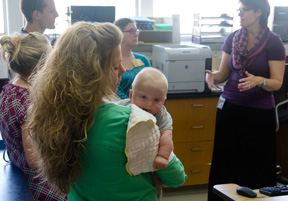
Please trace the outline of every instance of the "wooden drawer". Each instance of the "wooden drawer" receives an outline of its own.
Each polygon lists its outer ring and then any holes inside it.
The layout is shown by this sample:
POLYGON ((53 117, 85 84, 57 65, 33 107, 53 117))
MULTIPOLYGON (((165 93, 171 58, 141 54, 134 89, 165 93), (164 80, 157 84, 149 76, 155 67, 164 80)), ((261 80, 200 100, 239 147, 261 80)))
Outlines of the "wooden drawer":
POLYGON ((183 164, 202 163, 211 163, 212 158, 213 146, 213 141, 206 141, 202 142, 182 143, 174 143, 174 152, 183 164))
POLYGON ((165 106, 167 110, 171 115, 173 120, 173 122, 177 120, 185 121, 188 116, 188 106, 187 101, 191 99, 175 99, 169 100, 169 99, 165 101, 165 106))
POLYGON ((212 98, 201 98, 189 99, 171 100, 167 100, 165 104, 166 107, 173 119, 173 138, 174 142, 187 142, 207 140, 214 140, 214 135, 216 116, 218 97, 214 97, 212 98))
POLYGON ((204 121, 200 122, 196 121, 195 122, 189 121, 181 121, 173 120, 173 141, 176 142, 188 142, 197 141, 210 140, 214 140, 215 124, 216 120, 210 121, 204 121))
POLYGON ((185 121, 191 121, 198 120, 198 121, 205 120, 215 120, 215 116, 216 108, 218 100, 218 97, 214 97, 212 98, 201 98, 173 100, 166 100, 165 105, 167 109, 171 115, 174 121, 178 120, 185 121))
POLYGON ((182 185, 194 185, 207 184, 209 180, 209 176, 210 170, 211 165, 209 164, 191 164, 187 165, 184 165, 186 176, 187 174, 187 179, 185 183, 182 185))

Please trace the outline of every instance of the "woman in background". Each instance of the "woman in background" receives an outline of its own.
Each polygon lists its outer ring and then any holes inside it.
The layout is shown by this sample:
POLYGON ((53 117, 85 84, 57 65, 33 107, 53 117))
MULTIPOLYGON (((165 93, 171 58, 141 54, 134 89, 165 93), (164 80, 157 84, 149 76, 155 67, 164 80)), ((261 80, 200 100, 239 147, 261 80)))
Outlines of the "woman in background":
POLYGON ((139 30, 137 29, 135 21, 129 18, 121 18, 114 22, 115 25, 118 26, 123 33, 123 39, 121 44, 122 60, 123 65, 126 70, 126 74, 122 75, 120 84, 116 93, 121 99, 125 99, 129 98, 129 91, 131 88, 132 83, 136 75, 142 69, 146 67, 151 67, 151 65, 148 59, 143 55, 132 52, 132 49, 137 46, 138 42, 138 40, 139 30))
POLYGON ((219 70, 214 72, 207 71, 206 80, 209 87, 216 87, 214 83, 222 83, 227 81, 218 103, 214 148, 212 163, 209 182, 208 200, 213 201, 222 200, 213 193, 213 186, 217 184, 230 183, 235 183, 241 186, 245 186, 255 189, 262 187, 276 185, 276 146, 275 131, 276 127, 275 112, 275 103, 273 95, 273 91, 277 91, 281 87, 283 80, 285 61, 285 49, 279 36, 269 30, 267 26, 268 17, 270 13, 270 7, 267 0, 240 0, 238 12, 240 19, 240 24, 242 28, 230 34, 226 39, 222 47, 222 58, 219 70))
MULTIPOLYGON (((112 23, 98 23, 78 22, 66 30, 57 41, 50 56, 44 66, 33 81, 31 93, 31 107, 29 123, 29 127, 34 144, 35 154, 38 154, 40 172, 44 179, 52 183, 63 193, 68 193, 68 199, 73 201, 90 200, 96 201, 111 200, 125 201, 129 200, 138 201, 142 200, 157 201, 157 192, 152 183, 149 172, 134 176, 130 176, 126 169, 127 157, 125 153, 126 141, 126 134, 131 108, 114 104, 111 100, 121 80, 121 75, 125 73, 125 69, 122 64, 121 48, 122 32, 112 23)), ((175 156, 165 169, 158 170, 156 173, 164 184, 171 187, 177 187, 183 184, 185 180, 185 173, 182 164, 175 156)))
POLYGON ((15 74, 15 78, 2 88, 3 90, 0 96, 0 129, 2 137, 6 147, 8 156, 12 165, 16 166, 21 169, 24 173, 29 187, 35 200, 45 201, 56 200, 54 201, 66 200, 65 196, 60 196, 56 195, 56 190, 52 188, 47 182, 43 183, 34 170, 30 166, 33 159, 29 153, 30 146, 27 140, 28 133, 24 131, 27 119, 27 109, 30 103, 29 92, 30 84, 29 79, 32 73, 36 72, 40 65, 39 60, 43 61, 45 56, 51 51, 51 47, 47 39, 42 34, 34 32, 27 34, 11 36, 2 36, 0 40, 2 57, 8 61, 8 65, 15 74))

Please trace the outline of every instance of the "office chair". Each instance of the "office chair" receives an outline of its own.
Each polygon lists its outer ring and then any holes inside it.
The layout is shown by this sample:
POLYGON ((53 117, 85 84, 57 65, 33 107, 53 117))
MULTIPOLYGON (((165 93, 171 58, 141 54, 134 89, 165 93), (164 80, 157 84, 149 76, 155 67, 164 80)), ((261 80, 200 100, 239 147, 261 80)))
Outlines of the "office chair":
POLYGON ((282 107, 285 109, 281 110, 280 109, 281 106, 285 106, 288 102, 288 99, 285 100, 277 104, 275 108, 276 120, 276 132, 278 131, 280 127, 286 124, 288 124, 288 107, 282 107))
POLYGON ((275 104, 276 104, 275 108, 276 122, 276 132, 278 131, 281 126, 288 124, 288 63, 285 64, 285 69, 282 87, 278 90, 279 91, 274 92, 275 104))
MULTIPOLYGON (((280 89, 279 90, 274 92, 275 104, 276 104, 275 108, 276 124, 276 133, 278 132, 281 126, 288 125, 288 63, 286 63, 285 66, 285 70, 284 74, 283 83, 280 89)), ((279 182, 286 185, 288 184, 288 179, 283 175, 282 174, 282 167, 279 165, 278 164, 276 168, 277 170, 276 174, 277 176, 277 182, 279 182)))

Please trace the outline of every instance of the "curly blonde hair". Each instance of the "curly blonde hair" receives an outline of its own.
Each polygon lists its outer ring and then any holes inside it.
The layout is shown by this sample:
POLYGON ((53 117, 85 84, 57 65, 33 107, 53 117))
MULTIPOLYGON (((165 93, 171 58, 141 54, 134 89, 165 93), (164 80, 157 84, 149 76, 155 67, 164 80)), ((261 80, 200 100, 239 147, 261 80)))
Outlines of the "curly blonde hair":
POLYGON ((79 159, 79 149, 87 139, 87 132, 91 127, 94 122, 94 118, 98 105, 102 102, 102 98, 114 94, 112 81, 113 59, 114 58, 122 39, 122 34, 118 27, 110 23, 100 23, 78 22, 66 30, 66 31, 58 40, 44 66, 38 73, 33 81, 31 89, 31 106, 29 110, 30 122, 29 127, 31 136, 34 142, 35 151, 39 156, 39 168, 40 176, 55 186, 63 193, 68 193, 70 184, 75 183, 81 172, 81 165, 79 159))
POLYGON ((28 34, 17 34, 13 36, 3 36, 0 38, 1 50, 1 57, 8 62, 9 67, 15 72, 21 75, 22 77, 27 78, 29 77, 36 66, 40 63, 45 60, 45 55, 51 51, 51 47, 49 41, 40 33, 32 32, 28 34))

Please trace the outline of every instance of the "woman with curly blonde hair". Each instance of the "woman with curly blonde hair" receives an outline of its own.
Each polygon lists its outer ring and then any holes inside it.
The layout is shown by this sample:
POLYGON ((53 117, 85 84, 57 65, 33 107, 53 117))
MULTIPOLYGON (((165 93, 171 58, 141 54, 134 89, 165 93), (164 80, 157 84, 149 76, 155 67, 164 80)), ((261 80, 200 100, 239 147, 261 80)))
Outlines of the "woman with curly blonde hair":
POLYGON ((30 103, 30 77, 39 67, 44 60, 47 54, 51 52, 51 47, 47 39, 42 34, 34 32, 27 34, 19 34, 12 36, 3 36, 0 38, 1 50, 1 57, 7 61, 10 68, 15 74, 14 79, 4 86, 1 94, 0 95, 0 129, 3 140, 5 144, 8 156, 11 164, 19 168, 24 172, 28 185, 35 200, 57 201, 66 200, 66 196, 60 196, 56 195, 56 190, 51 187, 47 182, 43 183, 37 176, 37 172, 33 168, 30 163, 31 159, 29 151, 30 146, 27 140, 26 140, 29 135, 24 129, 27 124, 27 109, 30 103))
MULTIPOLYGON (((30 123, 29 127, 34 147, 34 152, 38 159, 36 164, 42 177, 53 184, 63 193, 68 193, 68 200, 144 200, 157 200, 157 192, 152 183, 149 173, 133 177, 128 174, 125 168, 127 160, 125 153, 126 131, 131 108, 114 104, 112 100, 119 84, 121 79, 121 75, 125 73, 125 69, 122 65, 121 45, 122 33, 113 23, 101 23, 79 22, 69 28, 58 40, 49 58, 33 82, 31 98, 30 123)), ((183 179, 174 180, 175 172, 181 177, 184 172, 179 160, 175 158, 169 169, 161 173, 167 176, 166 183, 172 185, 182 185, 183 179), (173 179, 169 174, 174 169, 173 179)))

